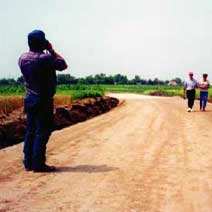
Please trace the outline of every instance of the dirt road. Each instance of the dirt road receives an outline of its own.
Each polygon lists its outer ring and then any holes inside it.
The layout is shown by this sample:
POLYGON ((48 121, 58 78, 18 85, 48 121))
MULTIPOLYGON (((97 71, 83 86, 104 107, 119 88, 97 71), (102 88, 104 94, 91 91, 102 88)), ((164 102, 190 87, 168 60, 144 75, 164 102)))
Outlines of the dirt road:
POLYGON ((0 211, 69 211, 140 212, 159 212, 201 212, 212 211, 212 106, 208 107, 209 111, 204 113, 198 112, 186 113, 184 100, 176 97, 170 98, 144 97, 131 94, 122 94, 117 96, 126 100, 123 104, 108 113, 87 121, 54 133, 48 147, 48 163, 59 166, 59 171, 51 174, 41 173, 24 172, 21 164, 22 144, 0 151, 0 211))

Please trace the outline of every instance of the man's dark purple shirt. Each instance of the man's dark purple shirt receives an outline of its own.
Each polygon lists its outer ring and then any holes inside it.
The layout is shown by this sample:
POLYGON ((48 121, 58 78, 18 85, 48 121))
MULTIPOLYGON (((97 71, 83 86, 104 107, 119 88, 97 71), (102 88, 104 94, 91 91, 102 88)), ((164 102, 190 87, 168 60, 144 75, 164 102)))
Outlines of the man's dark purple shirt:
POLYGON ((24 77, 27 90, 27 92, 31 92, 38 95, 43 98, 52 98, 54 95, 56 91, 56 86, 57 82, 56 75, 56 70, 61 71, 66 69, 67 67, 65 60, 61 57, 57 55, 53 56, 53 55, 49 53, 39 52, 34 52, 30 51, 21 55, 19 59, 19 66, 24 77))

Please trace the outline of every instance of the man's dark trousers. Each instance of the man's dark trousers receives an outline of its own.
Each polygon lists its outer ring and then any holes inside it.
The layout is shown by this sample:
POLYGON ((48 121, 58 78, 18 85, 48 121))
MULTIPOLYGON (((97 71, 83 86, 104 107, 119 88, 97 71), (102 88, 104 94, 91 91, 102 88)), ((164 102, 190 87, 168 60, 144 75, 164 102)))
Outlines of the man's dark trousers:
POLYGON ((191 89, 193 90, 187 90, 188 105, 188 107, 192 109, 194 104, 196 91, 194 90, 196 89, 191 89))
POLYGON ((39 98, 39 102, 36 102, 35 97, 33 100, 33 95, 30 96, 25 98, 29 100, 25 102, 25 109, 27 116, 27 126, 25 138, 24 143, 24 165, 26 169, 34 169, 34 170, 42 168, 42 167, 45 163, 46 159, 46 146, 52 131, 53 127, 53 98, 48 98, 41 100, 39 98))

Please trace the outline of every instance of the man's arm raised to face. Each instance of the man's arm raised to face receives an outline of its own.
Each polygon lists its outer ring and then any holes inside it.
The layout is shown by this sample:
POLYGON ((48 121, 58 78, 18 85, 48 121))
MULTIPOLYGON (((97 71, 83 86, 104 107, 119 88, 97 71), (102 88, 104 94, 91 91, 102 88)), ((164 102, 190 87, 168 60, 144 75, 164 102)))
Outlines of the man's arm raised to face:
POLYGON ((48 43, 47 50, 50 53, 53 58, 53 67, 55 70, 62 71, 68 68, 68 66, 64 58, 56 52, 53 48, 51 43, 48 43))

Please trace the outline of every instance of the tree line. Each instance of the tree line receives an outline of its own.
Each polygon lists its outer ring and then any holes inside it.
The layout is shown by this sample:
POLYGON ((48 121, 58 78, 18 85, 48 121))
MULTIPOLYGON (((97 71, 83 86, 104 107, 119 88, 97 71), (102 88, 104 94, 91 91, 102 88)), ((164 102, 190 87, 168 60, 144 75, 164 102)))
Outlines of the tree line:
MULTIPOLYGON (((64 84, 87 84, 85 85, 94 84, 106 84, 111 85, 120 84, 125 85, 123 84, 134 85, 140 85, 138 84, 145 85, 165 85, 170 83, 171 82, 177 82, 174 84, 178 85, 182 85, 182 80, 179 78, 175 78, 171 80, 159 80, 158 78, 152 79, 144 79, 138 75, 135 75, 133 79, 129 79, 126 75, 119 74, 113 75, 108 75, 101 73, 102 74, 91 75, 84 77, 77 78, 69 74, 58 74, 57 77, 57 82, 59 85, 64 84)), ((5 79, 0 79, 0 86, 3 85, 20 85, 24 83, 24 80, 22 76, 16 79, 9 79, 3 78, 5 79)))

